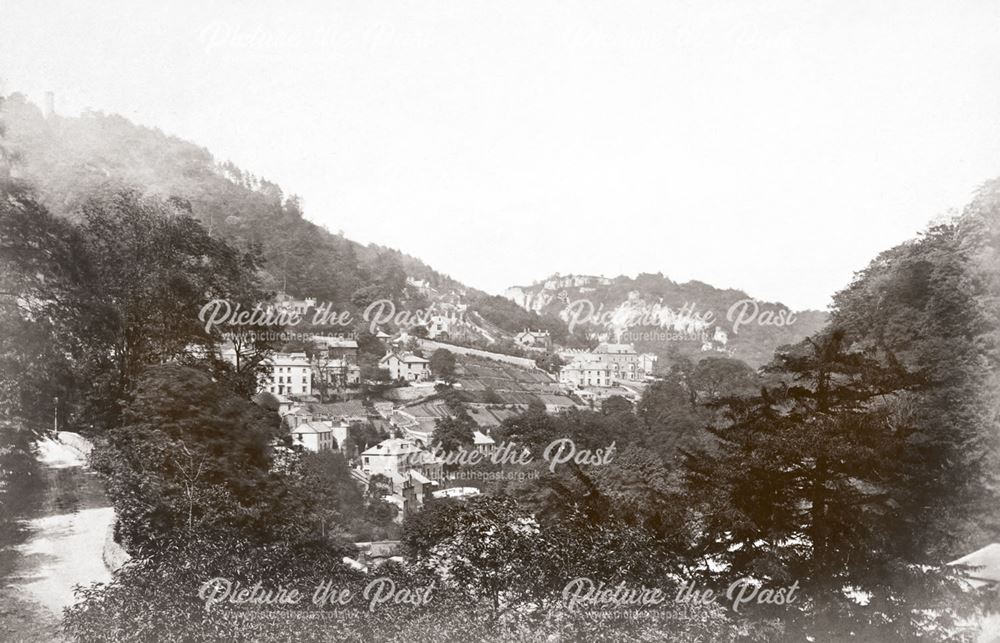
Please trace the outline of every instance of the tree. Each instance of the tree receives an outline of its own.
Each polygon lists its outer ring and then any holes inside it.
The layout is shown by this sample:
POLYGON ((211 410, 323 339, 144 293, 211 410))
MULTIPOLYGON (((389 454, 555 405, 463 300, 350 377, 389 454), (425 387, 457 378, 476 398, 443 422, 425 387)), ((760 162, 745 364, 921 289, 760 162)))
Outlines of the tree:
POLYGON ((118 423, 123 405, 128 403, 141 372, 149 365, 177 360, 210 363, 242 395, 249 397, 256 389, 256 379, 268 343, 251 339, 239 345, 253 353, 253 358, 233 366, 214 358, 224 329, 217 327, 208 332, 198 313, 208 301, 221 298, 250 308, 264 298, 256 283, 256 258, 209 236, 196 220, 160 201, 127 191, 89 202, 81 210, 78 226, 56 219, 28 197, 0 202, 0 246, 15 300, 21 302, 18 313, 25 320, 45 320, 47 340, 75 374, 81 390, 65 395, 78 405, 66 410, 66 423, 97 432, 118 423))
POLYGON ((890 358, 884 365, 870 352, 852 350, 844 332, 834 329, 776 357, 770 369, 782 375, 787 384, 750 398, 729 398, 721 402, 729 422, 708 429, 719 443, 687 455, 689 497, 698 503, 704 522, 700 553, 725 572, 708 576, 730 582, 745 575, 779 584, 801 583, 804 600, 794 612, 784 614, 785 625, 804 636, 825 640, 849 636, 902 639, 946 632, 952 612, 947 601, 950 574, 925 557, 912 557, 892 540, 901 518, 895 508, 909 496, 908 473, 920 465, 909 443, 914 427, 894 403, 904 392, 916 389, 920 382, 890 358))
POLYGON ((444 348, 439 348, 434 351, 429 359, 431 372, 439 379, 449 382, 453 382, 456 374, 456 358, 452 352, 444 348))
POLYGON ((721 397, 753 394, 760 384, 759 379, 753 369, 738 359, 715 357, 707 357, 696 364, 693 368, 690 375, 690 385, 696 395, 702 395, 710 401, 721 397))
POLYGON ((474 444, 474 432, 478 426, 468 413, 463 410, 457 415, 438 418, 435 429, 432 435, 432 444, 446 453, 457 452, 464 449, 468 451, 474 444))
POLYGON ((604 415, 629 414, 633 413, 633 404, 625 398, 619 395, 612 395, 603 401, 601 407, 601 413, 604 415))
POLYGON ((896 535, 914 552, 929 552, 946 561, 996 539, 1000 532, 994 471, 1000 461, 1000 404, 995 393, 1000 382, 1000 354, 997 329, 1000 289, 997 277, 1000 253, 1000 182, 992 181, 983 187, 961 217, 949 223, 931 227, 917 239, 884 252, 835 297, 834 321, 866 345, 882 353, 891 353, 905 368, 922 376, 927 384, 919 393, 907 397, 915 433, 913 448, 921 451, 921 467, 911 472, 912 495, 899 512, 914 519, 896 535))
POLYGON ((448 535, 431 547, 422 563, 425 568, 438 574, 444 581, 454 585, 474 598, 486 600, 495 618, 505 609, 518 604, 538 592, 542 579, 536 571, 538 553, 542 551, 539 526, 533 517, 520 510, 512 499, 478 496, 470 499, 451 512, 452 525, 448 535))
POLYGON ((712 412, 696 404, 691 386, 676 374, 671 374, 665 378, 652 383, 644 391, 636 407, 636 414, 643 427, 645 444, 658 453, 668 462, 674 462, 678 457, 678 448, 693 449, 704 444, 706 439, 703 429, 712 417, 712 412))
POLYGON ((108 477, 108 490, 119 519, 117 533, 121 543, 135 555, 169 537, 194 537, 219 530, 245 531, 261 537, 263 531, 273 533, 286 527, 271 503, 279 492, 270 470, 272 461, 271 442, 281 434, 276 416, 239 397, 201 371, 178 365, 164 365, 150 368, 141 378, 135 397, 123 413, 123 424, 109 431, 107 444, 95 450, 94 465, 108 477))
POLYGON ((54 217, 23 187, 11 186, 0 201, 0 321, 4 330, 0 335, 0 401, 11 418, 19 418, 36 430, 50 428, 55 417, 64 426, 71 408, 79 402, 79 392, 83 382, 74 367, 80 351, 71 328, 60 321, 88 308, 83 286, 90 278, 91 266, 79 231, 67 222, 54 217))
POLYGON ((564 360, 560 357, 558 353, 553 352, 549 352, 540 357, 536 358, 536 365, 543 370, 550 373, 557 374, 559 371, 565 364, 564 360))

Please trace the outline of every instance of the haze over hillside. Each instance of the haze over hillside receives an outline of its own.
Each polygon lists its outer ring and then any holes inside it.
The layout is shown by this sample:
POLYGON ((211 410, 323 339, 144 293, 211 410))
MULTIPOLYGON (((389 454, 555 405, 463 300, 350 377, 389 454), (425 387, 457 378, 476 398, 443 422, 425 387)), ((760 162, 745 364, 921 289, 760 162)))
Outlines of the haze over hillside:
MULTIPOLYGON (((259 246, 265 262, 264 283, 272 290, 332 302, 337 309, 359 309, 381 297, 412 306, 429 305, 439 296, 461 299, 469 305, 479 324, 512 334, 524 328, 548 329, 559 344, 567 340, 566 316, 560 316, 559 301, 543 288, 525 288, 533 293, 531 306, 516 298, 492 296, 465 285, 404 252, 373 244, 365 246, 309 221, 296 195, 286 194, 279 185, 227 162, 217 162, 206 148, 132 123, 121 116, 89 111, 76 118, 47 113, 16 93, 3 103, 8 143, 16 156, 14 172, 36 188, 43 202, 55 213, 69 217, 90 198, 127 187, 168 198, 203 222, 212 234, 222 235, 245 247, 259 246), (407 278, 428 284, 431 297, 405 297, 407 278)), ((662 304, 678 310, 687 304, 701 311, 712 310, 721 323, 732 304, 750 296, 738 290, 722 290, 696 281, 680 285, 660 275, 640 275, 636 278, 617 277, 590 295, 607 308, 620 307, 634 290, 646 304, 662 304)), ((788 327, 754 325, 733 336, 731 345, 716 344, 705 350, 727 353, 756 365, 766 362, 777 346, 800 340, 821 326, 825 316, 807 314, 788 327)), ((666 357, 684 354, 698 358, 703 352, 703 338, 684 342, 637 339, 639 347, 666 357)), ((587 330, 610 339, 607 328, 583 326, 587 330)), ((573 298, 587 293, 576 290, 573 298)), ((703 329, 712 335, 715 327, 703 329)))

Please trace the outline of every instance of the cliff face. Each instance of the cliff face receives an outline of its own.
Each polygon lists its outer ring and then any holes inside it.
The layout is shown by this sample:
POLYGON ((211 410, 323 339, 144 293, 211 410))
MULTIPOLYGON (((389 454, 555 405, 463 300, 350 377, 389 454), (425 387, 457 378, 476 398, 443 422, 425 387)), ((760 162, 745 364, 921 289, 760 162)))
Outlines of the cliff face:
POLYGON ((797 342, 820 329, 826 322, 827 314, 817 311, 794 312, 781 303, 759 302, 740 290, 718 288, 696 281, 679 284, 659 274, 643 274, 634 278, 624 277, 610 278, 585 275, 553 276, 529 286, 514 286, 507 289, 504 296, 526 310, 546 316, 556 316, 573 329, 582 328, 604 341, 633 343, 641 350, 668 357, 687 356, 695 359, 709 355, 730 355, 757 366, 770 360, 775 349, 783 345, 797 342))
POLYGON ((543 312, 551 303, 557 299, 559 291, 566 289, 575 289, 582 293, 594 291, 598 287, 611 285, 612 280, 603 276, 573 275, 563 276, 555 275, 543 281, 530 286, 513 286, 506 289, 504 296, 526 310, 539 313, 543 312))

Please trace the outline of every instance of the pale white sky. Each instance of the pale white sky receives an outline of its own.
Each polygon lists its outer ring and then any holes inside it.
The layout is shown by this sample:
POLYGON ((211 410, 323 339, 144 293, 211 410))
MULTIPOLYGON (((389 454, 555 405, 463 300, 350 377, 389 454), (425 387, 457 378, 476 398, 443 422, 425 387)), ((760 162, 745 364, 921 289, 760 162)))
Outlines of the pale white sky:
POLYGON ((40 103, 44 90, 55 91, 57 112, 72 115, 89 106, 189 139, 302 197, 309 218, 358 240, 396 247, 473 286, 498 293, 507 285, 529 283, 555 272, 614 275, 661 271, 675 280, 697 279, 799 307, 821 307, 880 251, 912 236, 932 218, 966 203, 977 184, 1000 174, 1000 1, 670 2, 442 1, 352 2, 0 0, 0 73, 7 91, 22 91, 40 103))

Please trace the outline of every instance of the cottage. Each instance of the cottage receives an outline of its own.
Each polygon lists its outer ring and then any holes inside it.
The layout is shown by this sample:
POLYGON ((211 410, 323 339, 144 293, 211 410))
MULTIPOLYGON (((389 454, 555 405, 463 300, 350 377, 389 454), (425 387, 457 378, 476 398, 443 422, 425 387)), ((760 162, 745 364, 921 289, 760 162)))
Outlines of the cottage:
POLYGON ((311 421, 300 424, 291 431, 293 443, 299 445, 313 452, 329 451, 341 448, 341 444, 337 442, 334 436, 334 427, 331 422, 323 421, 311 421))
POLYGON ((540 348, 547 349, 551 347, 551 337, 548 331, 525 329, 516 335, 514 339, 516 343, 522 346, 532 348, 540 348))
POLYGON ((380 360, 379 365, 389 371, 391 380, 404 380, 410 382, 425 381, 430 378, 429 360, 410 353, 390 352, 380 360))

